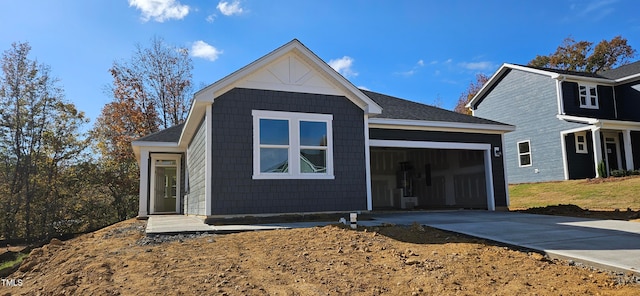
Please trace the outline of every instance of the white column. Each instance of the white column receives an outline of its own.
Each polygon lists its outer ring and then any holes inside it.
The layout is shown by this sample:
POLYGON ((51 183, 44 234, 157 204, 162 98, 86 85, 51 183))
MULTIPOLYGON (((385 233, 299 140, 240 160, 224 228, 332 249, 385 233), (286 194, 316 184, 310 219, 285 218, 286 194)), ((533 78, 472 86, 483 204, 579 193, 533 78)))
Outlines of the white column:
POLYGON ((566 134, 565 134, 561 132, 560 134, 561 138, 561 146, 563 165, 564 179, 569 181, 569 172, 567 155, 566 146, 566 134))
POLYGON ((206 107, 206 116, 205 120, 206 128, 206 138, 205 161, 205 212, 206 216, 212 216, 212 169, 213 165, 212 160, 212 132, 213 127, 212 110, 212 105, 208 104, 206 107))
POLYGON ((485 178, 487 193, 487 210, 491 211, 495 211, 495 207, 494 186, 493 182, 492 161, 492 153, 490 149, 484 151, 485 165, 485 178))
POLYGON ((626 169, 629 170, 634 170, 633 153, 632 149, 631 136, 631 131, 627 129, 623 131, 623 142, 625 154, 626 169))
POLYGON ((145 149, 141 149, 140 156, 140 161, 139 165, 140 171, 139 197, 139 211, 138 218, 144 218, 148 216, 147 208, 148 202, 148 197, 149 189, 148 185, 149 175, 149 151, 145 149))
POLYGON ((600 133, 600 129, 599 127, 595 127, 593 128, 592 129, 593 147, 594 155, 594 160, 596 175, 596 177, 604 177, 606 176, 601 176, 598 170, 599 163, 603 161, 602 156, 601 142, 600 133))
POLYGON ((372 191, 371 182, 370 147, 369 131, 368 120, 368 116, 366 113, 364 116, 364 124, 365 156, 365 174, 367 202, 367 210, 372 212, 372 191))

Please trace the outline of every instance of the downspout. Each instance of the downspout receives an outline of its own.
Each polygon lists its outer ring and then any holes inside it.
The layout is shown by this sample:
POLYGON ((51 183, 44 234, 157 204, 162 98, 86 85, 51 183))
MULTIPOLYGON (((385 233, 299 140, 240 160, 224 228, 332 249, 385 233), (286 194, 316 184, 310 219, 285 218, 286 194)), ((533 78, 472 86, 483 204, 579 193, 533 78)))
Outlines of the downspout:
POLYGON ((565 80, 565 76, 561 75, 557 75, 559 76, 555 77, 556 81, 557 103, 558 101, 558 113, 559 115, 563 115, 565 114, 564 109, 564 105, 562 91, 562 84, 565 80))

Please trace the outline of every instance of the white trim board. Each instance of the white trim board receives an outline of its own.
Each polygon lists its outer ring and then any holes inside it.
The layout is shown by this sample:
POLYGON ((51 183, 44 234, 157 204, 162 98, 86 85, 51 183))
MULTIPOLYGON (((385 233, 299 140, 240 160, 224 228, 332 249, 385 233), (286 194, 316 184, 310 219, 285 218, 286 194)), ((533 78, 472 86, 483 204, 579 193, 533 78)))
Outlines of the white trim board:
POLYGON ((491 144, 475 143, 444 142, 415 141, 393 140, 379 140, 371 139, 369 142, 370 147, 386 147, 409 148, 441 149, 449 149, 472 150, 491 150, 491 144))

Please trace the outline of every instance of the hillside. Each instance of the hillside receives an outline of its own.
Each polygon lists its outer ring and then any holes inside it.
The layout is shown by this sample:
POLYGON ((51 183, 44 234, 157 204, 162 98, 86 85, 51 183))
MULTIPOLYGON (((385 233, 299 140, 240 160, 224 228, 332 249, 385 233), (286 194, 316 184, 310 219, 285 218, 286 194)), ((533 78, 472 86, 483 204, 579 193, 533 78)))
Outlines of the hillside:
POLYGON ((512 249, 481 240, 415 225, 408 227, 389 226, 356 231, 335 226, 219 235, 182 236, 147 238, 143 236, 144 221, 128 220, 65 242, 56 241, 32 251, 19 270, 7 278, 21 281, 21 287, 0 287, 0 295, 225 295, 471 295, 522 295, 526 294, 549 295, 640 295, 640 288, 635 277, 594 270, 563 261, 549 260, 540 254, 512 249))

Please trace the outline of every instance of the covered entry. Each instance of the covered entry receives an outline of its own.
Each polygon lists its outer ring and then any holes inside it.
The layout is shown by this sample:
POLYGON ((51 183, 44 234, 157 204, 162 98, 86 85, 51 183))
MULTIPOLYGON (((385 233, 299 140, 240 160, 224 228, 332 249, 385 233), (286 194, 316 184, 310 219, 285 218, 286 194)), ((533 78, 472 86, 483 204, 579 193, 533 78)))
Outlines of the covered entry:
POLYGON ((180 186, 181 182, 180 177, 181 159, 181 155, 177 154, 151 154, 151 181, 150 204, 151 214, 168 213, 175 213, 179 212, 180 204, 179 194, 181 190, 180 186))
POLYGON ((491 162, 491 144, 473 143, 454 143, 411 141, 371 140, 370 147, 371 183, 372 205, 373 209, 442 209, 459 208, 495 210, 491 162))

